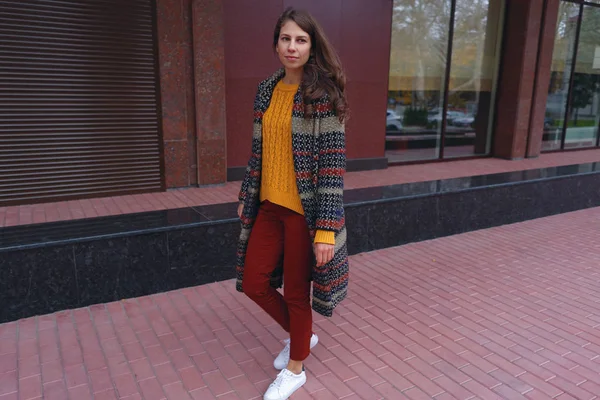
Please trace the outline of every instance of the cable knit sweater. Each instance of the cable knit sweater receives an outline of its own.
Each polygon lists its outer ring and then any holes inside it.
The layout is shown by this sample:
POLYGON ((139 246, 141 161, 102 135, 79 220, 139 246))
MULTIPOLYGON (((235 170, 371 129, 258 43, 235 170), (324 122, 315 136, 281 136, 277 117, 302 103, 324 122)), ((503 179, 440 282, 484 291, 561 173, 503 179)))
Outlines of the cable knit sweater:
MULTIPOLYGON (((263 118, 263 130, 262 153, 263 165, 260 192, 260 202, 267 200, 301 214, 305 214, 303 208, 297 186, 292 149, 292 113, 294 97, 299 85, 285 84, 280 80, 274 90, 270 104, 263 118)), ((335 244, 334 231, 317 230, 314 241, 318 243, 335 244)))
MULTIPOLYGON (((292 151, 297 186, 309 230, 314 239, 318 230, 333 232, 335 240, 334 255, 333 259, 321 268, 313 264, 312 282, 312 308, 318 313, 327 317, 332 316, 335 307, 346 297, 349 277, 349 269, 347 247, 347 233, 343 200, 343 178, 345 173, 346 159, 344 126, 338 119, 328 96, 324 96, 313 103, 313 115, 309 118, 305 118, 302 93, 299 89, 294 96, 291 121, 292 151)), ((242 293, 245 259, 248 241, 259 210, 263 162, 263 127, 264 117, 271 102, 275 87, 284 75, 284 70, 280 69, 272 76, 259 84, 254 104, 254 125, 252 143, 252 152, 238 198, 244 205, 241 220, 241 231, 237 247, 236 280, 236 289, 242 293)), ((281 263, 271 275, 271 286, 277 288, 281 287, 283 282, 283 268, 281 263)))

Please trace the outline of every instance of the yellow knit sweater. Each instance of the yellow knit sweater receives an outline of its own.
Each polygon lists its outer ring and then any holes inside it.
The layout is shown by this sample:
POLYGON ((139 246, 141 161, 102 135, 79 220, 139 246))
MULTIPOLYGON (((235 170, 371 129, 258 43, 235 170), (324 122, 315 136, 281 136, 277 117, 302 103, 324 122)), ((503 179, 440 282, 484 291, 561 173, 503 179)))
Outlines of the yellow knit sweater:
MULTIPOLYGON (((260 200, 263 201, 267 200, 273 203, 287 208, 300 214, 304 213, 296 182, 292 148, 291 122, 294 97, 298 89, 298 85, 284 84, 281 80, 275 88, 268 108, 263 117, 262 152, 262 162, 260 200)), ((334 231, 316 231, 315 243, 335 244, 334 231)))

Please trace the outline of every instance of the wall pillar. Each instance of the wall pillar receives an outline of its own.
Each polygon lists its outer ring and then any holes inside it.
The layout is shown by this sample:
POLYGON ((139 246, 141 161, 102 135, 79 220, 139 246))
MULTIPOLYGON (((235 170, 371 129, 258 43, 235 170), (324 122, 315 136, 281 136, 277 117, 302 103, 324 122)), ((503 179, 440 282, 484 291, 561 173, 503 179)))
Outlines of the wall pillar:
POLYGON ((227 182, 227 159, 226 106, 224 20, 223 0, 193 0, 192 7, 194 72, 197 145, 198 184, 202 185, 223 183, 227 182))
POLYGON ((536 77, 533 96, 533 102, 529 130, 529 138, 526 157, 536 157, 540 155, 542 147, 547 98, 551 74, 553 51, 556 32, 556 26, 560 4, 560 0, 547 0, 541 28, 541 40, 539 46, 539 53, 536 71, 536 77))
POLYGON ((165 168, 165 179, 167 188, 185 187, 197 184, 196 147, 196 130, 194 125, 195 117, 192 60, 191 0, 157 0, 157 33, 160 83, 163 139, 165 168))
POLYGON ((518 159, 526 157, 527 143, 534 90, 542 13, 544 0, 508 0, 504 36, 504 47, 498 91, 497 113, 496 120, 494 146, 494 156, 509 159, 518 159))

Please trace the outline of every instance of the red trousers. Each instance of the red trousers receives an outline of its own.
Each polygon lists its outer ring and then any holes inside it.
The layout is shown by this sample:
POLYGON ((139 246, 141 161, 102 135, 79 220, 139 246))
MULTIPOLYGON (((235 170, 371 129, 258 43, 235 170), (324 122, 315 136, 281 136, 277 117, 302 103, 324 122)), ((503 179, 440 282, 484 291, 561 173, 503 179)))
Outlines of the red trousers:
POLYGON ((310 235, 304 216, 281 206, 265 201, 261 205, 249 239, 245 261, 243 283, 244 293, 261 307, 285 330, 290 333, 290 360, 301 361, 306 359, 310 353, 310 341, 312 333, 312 313, 310 299, 311 277, 314 257, 310 235), (283 256, 284 295, 270 286, 270 275, 283 256))

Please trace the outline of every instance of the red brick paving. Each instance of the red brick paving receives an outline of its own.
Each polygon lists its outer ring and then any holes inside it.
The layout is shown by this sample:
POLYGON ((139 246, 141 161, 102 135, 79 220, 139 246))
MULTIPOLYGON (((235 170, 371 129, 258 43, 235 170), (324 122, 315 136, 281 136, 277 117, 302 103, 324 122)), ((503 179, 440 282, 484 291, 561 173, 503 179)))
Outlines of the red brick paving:
MULTIPOLYGON (((86 218, 149 211, 231 202, 236 201, 240 182, 230 182, 223 185, 198 188, 190 188, 159 193, 121 196, 87 200, 79 200, 31 205, 0 207, 0 227, 86 218)), ((391 167, 386 170, 355 172, 348 173, 345 180, 346 189, 352 189, 412 182, 424 181, 539 168, 600 161, 600 148, 584 151, 544 154, 540 158, 511 161, 492 158, 391 167)))
MULTIPOLYGON (((352 275, 349 298, 341 304, 332 320, 316 316, 314 325, 321 341, 307 361, 308 383, 291 399, 436 399, 529 399, 596 399, 600 393, 600 278, 600 208, 597 208, 358 255, 351 258, 352 275)), ((233 290, 233 281, 228 281, 26 319, 0 325, 0 400, 19 399, 73 400, 90 399, 259 399, 276 374, 271 364, 285 333, 249 300, 233 290)))

